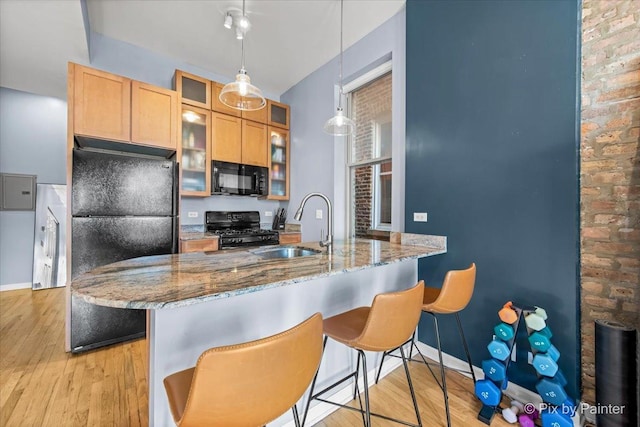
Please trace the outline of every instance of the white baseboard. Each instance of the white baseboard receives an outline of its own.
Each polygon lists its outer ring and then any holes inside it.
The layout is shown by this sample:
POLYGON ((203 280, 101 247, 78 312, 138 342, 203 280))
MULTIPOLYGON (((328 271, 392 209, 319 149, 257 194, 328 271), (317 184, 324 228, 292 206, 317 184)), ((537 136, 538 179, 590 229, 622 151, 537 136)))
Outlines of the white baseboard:
POLYGON ((32 288, 32 283, 30 282, 23 282, 25 283, 20 283, 8 284, 0 285, 0 292, 7 291, 22 289, 28 289, 32 288))
MULTIPOLYGON (((310 408, 305 425, 310 426, 314 425, 340 408, 340 407, 323 402, 319 402, 310 408)), ((341 404, 345 404, 353 399, 353 385, 346 382, 346 385, 338 390, 334 395, 326 395, 333 401, 341 404)), ((383 378, 402 364, 400 359, 390 357, 385 359, 381 373, 379 378, 383 378)), ((373 368, 368 370, 367 375, 369 379, 369 387, 375 384, 375 377, 378 366, 377 363, 373 368)), ((362 375, 360 375, 358 384, 361 391, 364 386, 364 380, 362 375)), ((282 427, 295 427, 294 421, 292 420, 282 427)), ((303 411, 300 411, 300 417, 302 422, 303 411)), ((306 397, 302 400, 306 403, 306 397)), ((408 345, 406 349, 408 352, 408 345)))
MULTIPOLYGON (((511 399, 526 403, 540 404, 542 400, 538 394, 514 383, 508 382, 507 388, 503 393, 511 399)), ((470 378, 472 374, 461 371, 468 371, 469 367, 467 362, 450 355, 443 353, 443 362, 446 367, 451 369, 460 371, 461 374, 470 378)), ((438 352, 436 348, 427 345, 417 340, 416 344, 424 356, 435 361, 439 360, 438 352)), ((584 425, 585 421, 585 413, 578 411, 573 418, 574 427, 580 427, 584 425)), ((482 369, 474 365, 473 369, 477 379, 481 379, 485 377, 482 369)), ((595 420, 586 419, 594 424, 595 420)), ((580 401, 576 404, 580 405, 580 401)))

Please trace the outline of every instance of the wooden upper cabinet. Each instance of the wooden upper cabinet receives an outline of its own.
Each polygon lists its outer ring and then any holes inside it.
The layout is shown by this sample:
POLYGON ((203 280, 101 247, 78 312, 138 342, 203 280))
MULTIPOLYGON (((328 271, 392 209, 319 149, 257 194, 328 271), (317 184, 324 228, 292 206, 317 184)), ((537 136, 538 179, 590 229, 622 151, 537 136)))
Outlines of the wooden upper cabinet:
POLYGON ((241 118, 213 112, 212 117, 212 159, 217 160, 235 163, 241 163, 243 158, 242 147, 242 120, 241 118))
POLYGON ((268 123, 267 105, 261 109, 249 111, 242 111, 242 118, 256 122, 264 124, 268 123))
POLYGON ((224 86, 222 83, 212 82, 212 111, 218 112, 237 117, 241 117, 241 110, 236 109, 228 106, 221 102, 219 98, 221 90, 224 86))
POLYGON ((286 129, 288 130, 290 127, 290 110, 288 105, 271 100, 268 100, 267 106, 268 118, 268 123, 270 126, 274 126, 286 129))
POLYGON ((74 69, 74 91, 73 96, 74 134, 118 141, 130 141, 131 131, 130 123, 131 117, 130 111, 131 103, 131 79, 75 64, 74 69))
POLYGON ((182 71, 176 69, 174 77, 174 86, 180 98, 181 103, 190 105, 206 109, 211 109, 211 81, 207 79, 182 71))
POLYGON ((131 87, 131 142, 176 150, 177 145, 179 121, 178 116, 178 101, 177 92, 137 81, 133 81, 131 87))
POLYGON ((268 153, 267 125, 262 124, 246 120, 242 120, 242 159, 241 163, 246 164, 267 167, 269 166, 268 153))

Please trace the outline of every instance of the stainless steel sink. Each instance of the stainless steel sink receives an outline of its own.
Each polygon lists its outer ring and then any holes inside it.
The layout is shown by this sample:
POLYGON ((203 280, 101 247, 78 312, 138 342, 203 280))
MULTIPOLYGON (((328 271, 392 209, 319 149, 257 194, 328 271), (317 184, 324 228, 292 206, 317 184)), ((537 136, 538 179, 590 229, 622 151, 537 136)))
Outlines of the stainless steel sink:
POLYGON ((268 259, 291 258, 315 255, 321 253, 321 251, 317 250, 299 247, 283 246, 274 247, 253 251, 254 254, 263 258, 268 259))

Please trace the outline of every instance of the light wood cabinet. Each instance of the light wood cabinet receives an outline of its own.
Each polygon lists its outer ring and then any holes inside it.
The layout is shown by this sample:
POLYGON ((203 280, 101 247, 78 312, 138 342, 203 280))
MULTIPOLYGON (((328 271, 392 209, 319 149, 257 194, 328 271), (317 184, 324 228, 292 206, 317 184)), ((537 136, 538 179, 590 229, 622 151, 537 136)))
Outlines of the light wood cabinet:
POLYGON ((268 124, 268 105, 265 105, 265 107, 261 109, 257 110, 247 111, 242 111, 242 118, 245 119, 264 124, 268 124))
POLYGON ((281 245, 285 244, 300 243, 301 241, 301 233, 286 232, 284 233, 280 232, 282 233, 279 233, 279 242, 281 245))
POLYGON ((268 100, 267 107, 268 119, 268 123, 270 126, 274 126, 286 129, 288 130, 290 127, 290 109, 288 105, 271 100, 268 100))
POLYGON ((195 240, 180 240, 180 253, 199 252, 218 251, 218 239, 199 239, 195 240))
POLYGON ((237 117, 241 117, 241 111, 230 107, 221 102, 219 98, 221 91, 224 86, 222 83, 212 82, 212 110, 221 113, 237 117))
POLYGON ((131 142, 176 150, 177 144, 179 123, 178 118, 178 99, 177 92, 133 80, 131 87, 131 142))
POLYGON ((207 79, 180 70, 176 70, 174 76, 174 86, 180 98, 180 103, 210 110, 212 106, 211 99, 211 81, 207 79))
POLYGON ((268 154, 267 131, 267 126, 259 123, 246 120, 242 120, 242 159, 241 163, 245 164, 265 167, 269 166, 268 154))
POLYGON ((73 95, 74 134, 79 135, 111 140, 129 142, 131 134, 131 80, 127 78, 102 71, 74 64, 73 95))
POLYGON ((242 120, 241 118, 218 113, 212 113, 212 159, 228 162, 237 163, 242 163, 242 120))
POLYGON ((269 126, 268 130, 269 140, 268 148, 269 158, 269 193, 266 199, 281 200, 289 200, 290 155, 289 131, 275 127, 269 126))
POLYGON ((211 111, 194 107, 187 105, 183 105, 181 114, 182 132, 180 151, 181 189, 181 195, 206 197, 211 196, 211 111))

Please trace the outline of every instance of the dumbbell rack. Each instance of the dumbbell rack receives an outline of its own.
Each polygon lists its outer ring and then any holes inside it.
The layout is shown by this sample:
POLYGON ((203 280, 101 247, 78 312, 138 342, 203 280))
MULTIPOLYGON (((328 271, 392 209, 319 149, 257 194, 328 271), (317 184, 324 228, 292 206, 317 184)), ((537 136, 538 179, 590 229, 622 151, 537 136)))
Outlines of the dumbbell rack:
MULTIPOLYGON (((505 342, 509 349, 509 355, 505 361, 505 371, 508 370, 509 364, 510 364, 515 341, 518 333, 520 323, 523 319, 523 310, 513 304, 512 308, 517 313, 517 320, 512 325, 514 329, 514 334, 512 338, 505 342)), ((490 424, 495 414, 499 409, 499 402, 498 405, 492 406, 484 404, 483 405, 478 415, 478 419, 488 425, 490 424)), ((486 377, 485 379, 493 382, 500 391, 500 397, 502 397, 502 390, 506 388, 507 378, 505 374, 505 380, 498 382, 486 377)))
MULTIPOLYGON (((557 427, 572 426, 571 418, 562 414, 569 412, 566 408, 571 407, 575 408, 575 403, 566 394, 563 388, 567 381, 558 367, 552 378, 542 375, 536 370, 536 375, 540 380, 535 387, 544 402, 555 409, 547 410, 542 413, 542 427, 550 426, 557 427), (552 389, 546 388, 551 383, 552 389), (556 408, 565 408, 560 411, 556 408)), ((517 320, 510 324, 514 329, 513 337, 503 342, 508 346, 509 354, 504 363, 505 374, 503 381, 496 381, 485 374, 485 379, 480 381, 490 381, 496 386, 499 393, 498 403, 494 405, 488 405, 484 402, 477 418, 489 426, 496 412, 501 412, 500 403, 502 396, 502 390, 506 389, 507 379, 506 372, 510 364, 515 342, 518 335, 520 323, 527 316, 535 312, 536 307, 519 307, 515 305, 510 305, 517 315, 517 320)), ((537 353, 546 354, 545 351, 537 349, 532 340, 528 339, 534 360, 537 353)), ((526 329, 528 338, 539 331, 533 329, 527 325, 526 329)), ((549 329, 548 341, 548 347, 552 347, 557 353, 555 362, 560 355, 550 342, 551 334, 549 329)))

